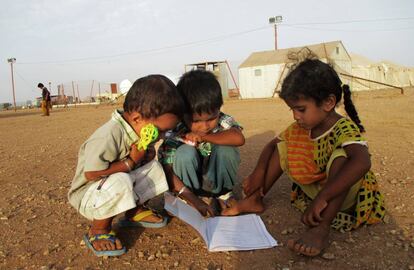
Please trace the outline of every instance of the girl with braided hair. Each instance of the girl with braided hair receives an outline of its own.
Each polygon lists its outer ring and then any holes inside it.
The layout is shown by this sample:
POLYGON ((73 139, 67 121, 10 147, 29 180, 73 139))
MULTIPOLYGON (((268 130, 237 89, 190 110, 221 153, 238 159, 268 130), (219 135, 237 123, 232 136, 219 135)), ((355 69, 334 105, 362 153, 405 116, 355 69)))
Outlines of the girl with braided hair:
POLYGON ((318 256, 328 245, 330 227, 342 231, 349 231, 362 225, 380 222, 385 214, 384 202, 374 175, 370 170, 371 162, 366 140, 360 135, 364 130, 352 100, 349 86, 343 85, 334 69, 329 65, 318 60, 305 60, 290 72, 283 83, 280 96, 291 109, 295 122, 265 146, 253 171, 243 182, 243 189, 246 197, 231 208, 223 210, 223 215, 234 215, 251 212, 259 213, 264 211, 263 197, 284 172, 293 183, 291 197, 291 204, 303 212, 301 220, 309 229, 298 239, 290 239, 287 246, 295 252, 309 256, 318 256), (335 110, 343 95, 345 110, 350 119, 338 114, 335 110))

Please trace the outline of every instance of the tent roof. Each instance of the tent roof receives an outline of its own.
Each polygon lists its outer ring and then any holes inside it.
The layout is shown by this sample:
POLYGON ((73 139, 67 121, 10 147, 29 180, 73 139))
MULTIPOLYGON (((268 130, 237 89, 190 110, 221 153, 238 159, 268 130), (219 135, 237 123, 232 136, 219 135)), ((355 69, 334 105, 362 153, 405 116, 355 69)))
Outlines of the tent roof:
POLYGON ((351 53, 352 65, 354 67, 360 67, 358 68, 365 67, 383 66, 390 67, 396 69, 404 69, 411 68, 393 62, 388 60, 384 60, 377 62, 375 62, 364 56, 359 55, 354 53, 351 53))
POLYGON ((200 62, 196 63, 186 64, 186 66, 193 66, 208 65, 212 65, 226 63, 226 61, 208 61, 204 62, 200 62))
POLYGON ((372 60, 364 56, 354 53, 350 53, 352 61, 352 66, 367 66, 372 65, 375 63, 372 60))
POLYGON ((292 60, 288 58, 288 54, 298 52, 306 47, 308 48, 315 54, 320 58, 326 58, 327 54, 329 55, 335 50, 338 45, 344 47, 341 41, 334 41, 330 42, 322 43, 319 44, 307 45, 300 47, 282 49, 267 51, 255 52, 250 55, 239 67, 240 68, 257 66, 262 65, 267 65, 292 62, 292 60))
POLYGON ((387 60, 383 60, 380 62, 376 64, 378 65, 382 64, 383 66, 384 64, 389 67, 395 68, 399 69, 397 68, 407 68, 406 66, 400 65, 391 61, 387 60))

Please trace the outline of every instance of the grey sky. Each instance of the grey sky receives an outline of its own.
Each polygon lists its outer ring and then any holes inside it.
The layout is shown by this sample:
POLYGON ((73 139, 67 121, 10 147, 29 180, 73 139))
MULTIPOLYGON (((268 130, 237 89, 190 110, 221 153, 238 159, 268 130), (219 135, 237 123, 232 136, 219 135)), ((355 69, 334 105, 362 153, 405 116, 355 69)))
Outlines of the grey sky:
POLYGON ((6 60, 11 57, 18 58, 15 65, 16 101, 25 101, 41 95, 36 86, 38 82, 52 83, 52 94, 57 94, 56 85, 64 82, 68 87, 72 81, 83 85, 81 96, 88 95, 92 80, 103 83, 120 81, 127 78, 132 81, 149 73, 159 73, 175 77, 182 73, 184 64, 206 61, 227 60, 231 63, 233 72, 237 73, 237 67, 251 52, 274 49, 273 29, 268 23, 268 18, 277 15, 283 15, 283 22, 278 28, 278 46, 284 48, 341 39, 348 51, 363 55, 375 61, 386 59, 407 66, 414 66, 414 54, 411 50, 414 44, 414 2, 409 0, 390 1, 386 0, 365 1, 277 0, 211 0, 207 1, 187 0, 98 0, 38 0, 34 1, 20 0, 0 0, 0 102, 12 102, 10 66, 6 60), (386 20, 392 18, 401 18, 397 20, 386 20))

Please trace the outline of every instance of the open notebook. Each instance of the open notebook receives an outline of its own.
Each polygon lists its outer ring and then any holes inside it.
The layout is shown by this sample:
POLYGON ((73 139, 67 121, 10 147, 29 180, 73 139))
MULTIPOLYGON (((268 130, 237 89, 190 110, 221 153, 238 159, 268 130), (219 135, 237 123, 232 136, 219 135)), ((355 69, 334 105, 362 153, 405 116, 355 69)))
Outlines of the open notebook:
POLYGON ((165 204, 165 209, 173 215, 179 218, 194 228, 201 236, 204 240, 209 251, 225 251, 246 250, 263 249, 277 246, 277 242, 267 231, 263 222, 259 216, 255 214, 244 215, 231 217, 224 217, 224 216, 205 218, 195 209, 173 195, 169 192, 164 192, 165 204))

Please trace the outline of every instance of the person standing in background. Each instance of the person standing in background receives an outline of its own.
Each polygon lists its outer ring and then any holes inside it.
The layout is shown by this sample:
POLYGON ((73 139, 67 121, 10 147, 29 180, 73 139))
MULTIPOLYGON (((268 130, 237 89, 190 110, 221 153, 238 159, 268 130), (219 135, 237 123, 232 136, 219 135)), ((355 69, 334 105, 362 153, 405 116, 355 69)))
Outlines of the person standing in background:
POLYGON ((46 87, 41 83, 40 84, 39 82, 37 87, 42 90, 42 101, 41 106, 43 113, 42 117, 43 116, 48 116, 51 114, 49 113, 51 106, 51 100, 50 93, 46 87))

